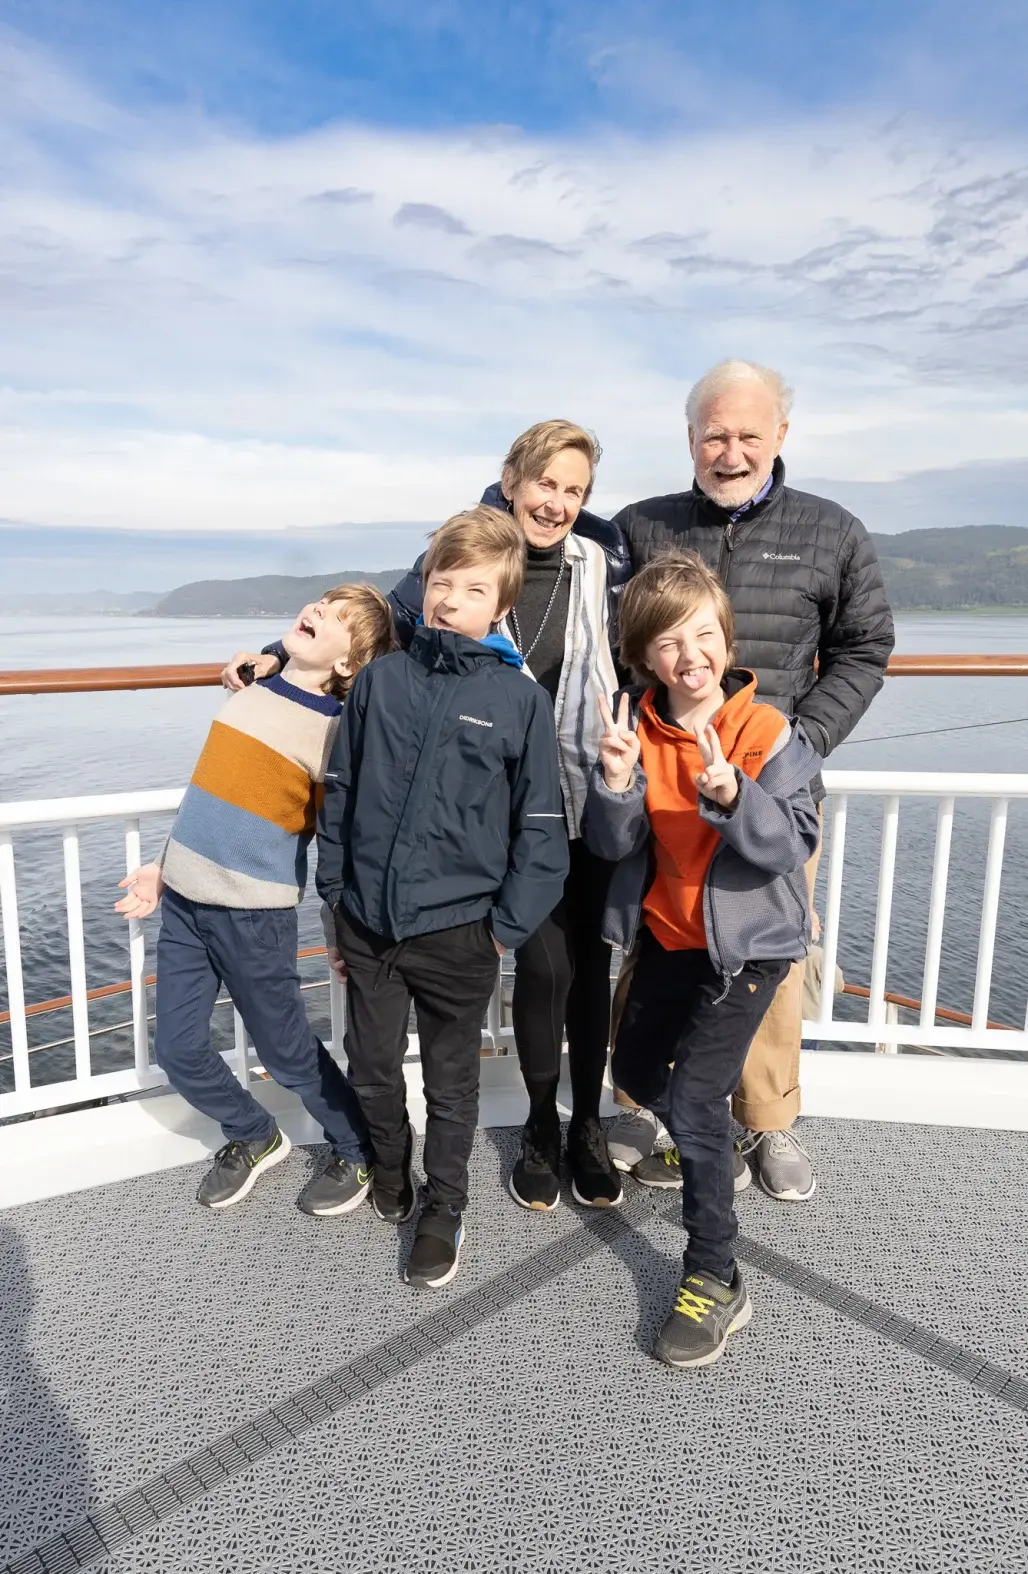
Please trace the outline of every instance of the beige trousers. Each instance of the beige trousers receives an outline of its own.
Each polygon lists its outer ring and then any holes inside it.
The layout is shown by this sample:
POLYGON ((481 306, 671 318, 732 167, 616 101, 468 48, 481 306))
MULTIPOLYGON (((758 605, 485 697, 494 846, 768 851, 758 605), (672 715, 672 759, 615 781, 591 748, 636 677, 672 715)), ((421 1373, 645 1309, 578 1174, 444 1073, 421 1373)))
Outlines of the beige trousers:
MULTIPOLYGON (((732 1102, 732 1114, 739 1124, 757 1132, 788 1129, 800 1112, 799 1074, 802 1030, 802 1009, 805 960, 794 963, 779 987, 748 1052, 740 1082, 732 1102)), ((611 1043, 615 1043, 618 1026, 631 981, 635 958, 634 952, 624 958, 615 989, 612 1011, 611 1043)), ((820 852, 820 846, 807 864, 805 872, 812 903, 820 852)), ((620 1089, 614 1088, 614 1102, 625 1108, 636 1107, 620 1089)))

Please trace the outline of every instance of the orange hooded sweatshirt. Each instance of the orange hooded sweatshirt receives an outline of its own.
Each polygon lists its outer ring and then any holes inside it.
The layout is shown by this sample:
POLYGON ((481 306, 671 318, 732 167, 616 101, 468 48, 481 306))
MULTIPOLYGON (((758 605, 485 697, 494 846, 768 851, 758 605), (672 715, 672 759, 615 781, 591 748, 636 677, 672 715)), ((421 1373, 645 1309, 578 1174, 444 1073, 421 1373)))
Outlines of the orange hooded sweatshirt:
MULTIPOLYGON (((644 693, 639 710, 640 763, 647 777, 646 806, 651 829, 657 873, 643 904, 644 921, 665 950, 707 949, 703 910, 703 893, 707 872, 720 840, 717 830, 700 818, 695 778, 705 767, 693 733, 661 719, 655 708, 655 690, 644 693)), ((712 720, 726 760, 755 780, 779 739, 788 733, 789 723, 773 706, 755 703, 756 677, 740 668, 747 681, 726 699, 712 720)))

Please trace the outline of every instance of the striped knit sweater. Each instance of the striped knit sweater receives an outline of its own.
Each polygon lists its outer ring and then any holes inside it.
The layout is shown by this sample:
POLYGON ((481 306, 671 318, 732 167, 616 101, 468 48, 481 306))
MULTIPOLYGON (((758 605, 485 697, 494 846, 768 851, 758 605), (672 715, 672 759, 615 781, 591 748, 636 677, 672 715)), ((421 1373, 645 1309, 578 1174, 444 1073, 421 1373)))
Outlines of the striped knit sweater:
POLYGON ((307 853, 321 802, 325 768, 335 737, 342 706, 335 698, 307 692, 276 676, 233 693, 214 720, 161 858, 164 882, 180 895, 205 904, 250 909, 294 907, 302 898, 307 876, 307 853))

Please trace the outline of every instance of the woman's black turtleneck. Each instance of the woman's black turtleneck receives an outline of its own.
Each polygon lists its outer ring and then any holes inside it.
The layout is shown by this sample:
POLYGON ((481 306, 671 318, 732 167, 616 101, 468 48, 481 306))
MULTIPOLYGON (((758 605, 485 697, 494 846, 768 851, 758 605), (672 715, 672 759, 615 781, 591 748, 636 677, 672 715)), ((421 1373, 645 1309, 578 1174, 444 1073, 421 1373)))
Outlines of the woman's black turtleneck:
MULTIPOLYGON (((560 564, 561 544, 548 548, 528 547, 524 587, 514 606, 523 654, 527 654, 537 635, 556 583, 560 564)), ((527 660, 531 673, 555 701, 564 657, 566 628, 570 601, 570 566, 565 564, 560 584, 538 643, 527 660)))

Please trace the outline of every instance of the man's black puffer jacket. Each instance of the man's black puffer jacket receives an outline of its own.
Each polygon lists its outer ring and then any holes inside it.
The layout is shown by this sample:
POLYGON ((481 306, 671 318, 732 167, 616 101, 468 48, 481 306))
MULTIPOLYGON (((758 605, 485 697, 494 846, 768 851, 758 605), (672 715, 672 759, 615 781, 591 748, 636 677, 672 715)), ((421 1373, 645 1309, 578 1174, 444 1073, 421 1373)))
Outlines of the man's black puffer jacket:
POLYGON ((613 519, 627 537, 636 572, 663 549, 692 549, 721 576, 734 607, 738 665, 752 669, 758 678, 758 697, 801 719, 809 738, 823 757, 843 741, 857 724, 881 686, 894 641, 894 627, 875 550, 862 523, 835 502, 784 486, 784 464, 777 458, 769 495, 731 523, 731 514, 714 503, 694 484, 690 492, 649 499, 626 507, 613 519))

